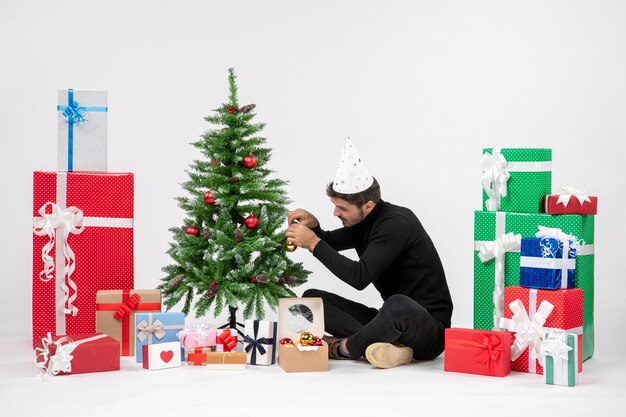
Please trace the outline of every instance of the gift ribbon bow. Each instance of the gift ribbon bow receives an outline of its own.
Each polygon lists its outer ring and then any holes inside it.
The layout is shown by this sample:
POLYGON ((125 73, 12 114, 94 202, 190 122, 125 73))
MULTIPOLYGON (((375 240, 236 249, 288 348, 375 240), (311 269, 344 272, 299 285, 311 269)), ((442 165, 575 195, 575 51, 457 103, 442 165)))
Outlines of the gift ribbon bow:
POLYGON ((141 299, 140 294, 135 293, 125 301, 121 303, 113 315, 116 320, 121 320, 129 316, 131 310, 135 310, 141 299))
MULTIPOLYGON (((77 101, 73 100, 73 94, 72 97, 72 101, 68 102, 68 106, 58 106, 63 108, 63 115, 67 118, 66 122, 69 124, 82 123, 87 121, 84 116, 86 109, 85 107, 79 105, 77 101)), ((61 110, 61 108, 58 109, 61 110)))
POLYGON ((555 306, 546 300, 542 301, 537 311, 533 313, 531 311, 532 319, 527 313, 521 301, 518 299, 508 305, 513 313, 512 319, 500 318, 500 327, 516 333, 514 342, 511 348, 511 361, 517 360, 528 346, 529 350, 529 362, 534 364, 536 359, 541 360, 541 341, 546 330, 543 326, 549 315, 555 306))
POLYGON ((181 343, 184 343, 186 337, 196 334, 198 347, 203 347, 207 345, 206 339, 208 336, 206 331, 212 328, 211 326, 204 323, 200 323, 193 326, 186 326, 182 331, 178 332, 176 336, 178 337, 181 343))
POLYGON ((575 251, 580 250, 581 247, 585 244, 584 240, 578 240, 575 236, 568 234, 557 228, 550 228, 542 226, 538 226, 539 231, 534 235, 538 238, 542 239, 542 248, 546 248, 542 252, 542 256, 546 257, 552 255, 553 258, 556 250, 553 251, 546 243, 546 239, 552 238, 558 240, 560 246, 563 250, 563 257, 565 258, 570 255, 570 250, 574 251, 572 254, 575 255, 575 251))
POLYGON ((481 177, 481 182, 483 189, 489 197, 485 204, 488 211, 498 211, 500 208, 500 197, 507 197, 507 183, 511 175, 506 168, 508 163, 498 148, 494 148, 491 153, 485 152, 482 157, 482 167, 483 171, 481 177))
POLYGON ((231 334, 231 330, 227 329, 222 331, 216 338, 216 344, 222 344, 224 352, 230 351, 236 347, 237 343, 237 334, 231 334))
POLYGON ((571 198, 574 197, 578 200, 581 206, 586 202, 591 203, 591 200, 584 190, 580 190, 573 187, 567 186, 559 189, 558 194, 559 196, 556 204, 563 204, 566 208, 571 198))
POLYGON ((151 334, 154 334, 155 337, 160 340, 167 334, 164 329, 164 325, 157 319, 150 326, 144 319, 137 325, 137 329, 139 332, 136 337, 142 342, 151 334))
POLYGON ((40 279, 44 282, 48 282, 54 277, 55 263, 50 253, 55 246, 56 239, 59 238, 63 248, 64 264, 66 268, 63 280, 60 284, 64 293, 63 310, 65 314, 70 314, 74 316, 78 313, 78 308, 72 304, 76 300, 77 294, 77 287, 71 276, 75 269, 75 254, 68 243, 68 238, 70 234, 79 234, 84 230, 83 221, 83 212, 79 209, 75 207, 69 207, 64 209, 57 205, 51 202, 47 202, 38 211, 40 217, 36 218, 34 222, 33 233, 38 236, 48 236, 49 240, 42 248, 42 260, 44 264, 44 268, 40 273, 40 279), (51 214, 46 213, 48 207, 51 207, 51 214), (70 287, 73 293, 70 297, 70 287), (57 229, 60 235, 57 238, 57 229))
POLYGON ((568 354, 573 348, 567 345, 567 333, 560 331, 550 330, 546 339, 541 342, 542 354, 544 357, 548 355, 552 357, 555 362, 555 368, 559 368, 559 361, 568 361, 568 354))
POLYGON ((245 347, 245 351, 249 354, 252 349, 250 364, 256 364, 256 356, 258 351, 261 356, 265 355, 267 351, 263 345, 273 346, 275 338, 269 338, 265 337, 261 338, 258 338, 259 323, 256 319, 253 324, 253 337, 248 336, 250 335, 245 335, 244 339, 244 343, 248 343, 245 347))
POLYGON ((42 338, 42 347, 36 347, 37 355, 35 359, 35 366, 43 371, 45 376, 55 376, 62 372, 71 373, 71 362, 74 358, 72 354, 75 349, 81 344, 100 339, 108 336, 105 334, 100 334, 84 339, 78 341, 74 341, 70 338, 66 336, 62 337, 55 341, 53 341, 50 331, 46 336, 42 338), (50 350, 52 346, 56 347, 55 353, 50 356, 50 350))
POLYGON ((499 321, 504 315, 504 279, 505 257, 506 252, 516 251, 519 250, 521 243, 521 235, 510 232, 500 236, 494 241, 489 241, 485 242, 480 246, 478 255, 480 260, 484 263, 495 258, 495 282, 493 296, 493 301, 494 307, 493 314, 494 330, 497 330, 499 321))

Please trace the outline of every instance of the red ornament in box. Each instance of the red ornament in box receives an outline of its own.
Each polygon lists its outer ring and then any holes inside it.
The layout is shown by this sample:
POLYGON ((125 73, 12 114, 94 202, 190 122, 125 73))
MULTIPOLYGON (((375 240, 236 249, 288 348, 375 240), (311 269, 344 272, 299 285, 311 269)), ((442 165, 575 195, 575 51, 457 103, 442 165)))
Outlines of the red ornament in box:
POLYGON ((257 161, 256 157, 252 154, 249 154, 243 158, 243 166, 247 168, 253 168, 257 165, 257 161))
POLYGON ((120 345, 118 341, 103 333, 83 334, 65 336, 53 336, 49 335, 37 339, 35 348, 37 356, 35 361, 36 367, 49 375, 63 375, 120 370, 120 345))
POLYGON ((259 219, 253 215, 249 215, 245 220, 245 226, 249 229, 254 229, 258 227, 259 223, 259 219))
POLYGON ((562 187, 556 195, 546 195, 544 207, 546 213, 555 215, 562 214, 569 214, 592 215, 597 214, 597 197, 586 195, 584 191, 571 187, 562 187))
POLYGON ((134 287, 133 264, 133 223, 134 185, 132 173, 77 172, 34 172, 33 214, 34 218, 32 308, 33 342, 49 333, 56 334, 82 334, 95 333, 95 295, 99 289, 130 289, 134 287))
POLYGON ((511 365, 510 356, 510 349, 514 333, 470 329, 450 328, 445 330, 445 344, 444 371, 466 373, 501 377, 509 374, 511 365))
POLYGON ((558 290, 539 290, 515 286, 505 287, 504 293, 505 317, 504 322, 510 323, 512 318, 522 321, 521 325, 517 322, 515 327, 524 329, 526 334, 524 340, 531 340, 530 347, 525 348, 516 360, 516 353, 517 337, 514 337, 511 356, 512 360, 511 370, 530 373, 543 374, 543 368, 538 359, 531 359, 530 349, 534 349, 535 353, 539 351, 541 341, 537 336, 544 337, 543 330, 541 335, 537 335, 535 329, 539 328, 560 329, 570 333, 576 333, 578 337, 579 372, 582 372, 582 363, 583 290, 578 288, 558 290), (548 313, 542 305, 543 300, 553 305, 553 309, 548 313), (522 311, 517 313, 511 308, 517 305, 516 300, 520 302, 522 311), (547 316, 544 323, 539 322, 542 316, 547 316))

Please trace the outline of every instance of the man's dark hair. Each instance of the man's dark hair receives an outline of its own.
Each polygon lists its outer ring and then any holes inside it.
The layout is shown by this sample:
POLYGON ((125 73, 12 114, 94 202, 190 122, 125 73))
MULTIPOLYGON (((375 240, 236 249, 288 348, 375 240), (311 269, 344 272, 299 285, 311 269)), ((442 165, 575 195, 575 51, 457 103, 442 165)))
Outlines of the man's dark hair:
POLYGON ((344 194, 338 192, 333 189, 333 182, 331 182, 327 185, 326 192, 327 196, 333 198, 339 198, 344 200, 360 208, 366 203, 370 200, 376 204, 380 201, 381 197, 380 188, 379 184, 374 177, 373 183, 370 187, 363 191, 357 193, 349 194, 344 194))

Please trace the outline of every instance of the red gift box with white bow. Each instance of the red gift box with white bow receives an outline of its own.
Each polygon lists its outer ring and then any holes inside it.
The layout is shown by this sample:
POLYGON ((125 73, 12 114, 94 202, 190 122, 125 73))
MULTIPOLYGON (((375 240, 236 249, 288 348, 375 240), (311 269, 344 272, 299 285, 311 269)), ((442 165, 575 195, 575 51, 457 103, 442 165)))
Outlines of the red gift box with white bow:
POLYGON ((110 371, 120 370, 119 342, 107 335, 102 333, 82 334, 65 336, 59 335, 55 336, 47 335, 37 339, 35 350, 36 354, 35 365, 46 376, 51 376, 110 371))
POLYGON ((578 339, 578 372, 582 372, 583 289, 576 288, 559 290, 540 290, 515 286, 505 287, 504 294, 505 318, 500 320, 500 327, 515 333, 511 351, 511 370, 530 373, 543 374, 541 343, 549 329, 557 329, 576 334, 578 339))
POLYGON ((584 191, 571 187, 564 187, 559 190, 558 194, 546 196, 544 203, 545 213, 556 215, 563 214, 597 215, 597 209, 598 197, 586 195, 584 191))
POLYGON ((76 334, 95 333, 95 299, 97 290, 114 289, 132 289, 134 285, 133 268, 133 220, 134 190, 133 173, 61 172, 35 172, 33 191, 33 270, 32 303, 33 347, 37 338, 45 336, 49 332, 53 334, 76 334))

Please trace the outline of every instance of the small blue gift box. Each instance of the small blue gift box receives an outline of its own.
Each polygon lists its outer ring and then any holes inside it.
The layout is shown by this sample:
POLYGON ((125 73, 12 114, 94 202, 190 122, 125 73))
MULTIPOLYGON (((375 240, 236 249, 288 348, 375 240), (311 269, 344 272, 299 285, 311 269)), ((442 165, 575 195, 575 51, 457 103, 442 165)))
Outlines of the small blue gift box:
POLYGON ((554 290, 559 289, 574 288, 575 282, 575 276, 576 248, 572 246, 576 243, 570 240, 565 243, 561 240, 554 238, 522 238, 520 252, 520 286, 528 288, 554 290))
POLYGON ((160 313, 139 313, 135 314, 135 345, 136 360, 139 364, 143 362, 143 357, 142 346, 147 345, 169 342, 178 342, 177 333, 184 328, 185 316, 182 312, 164 312, 160 313))

